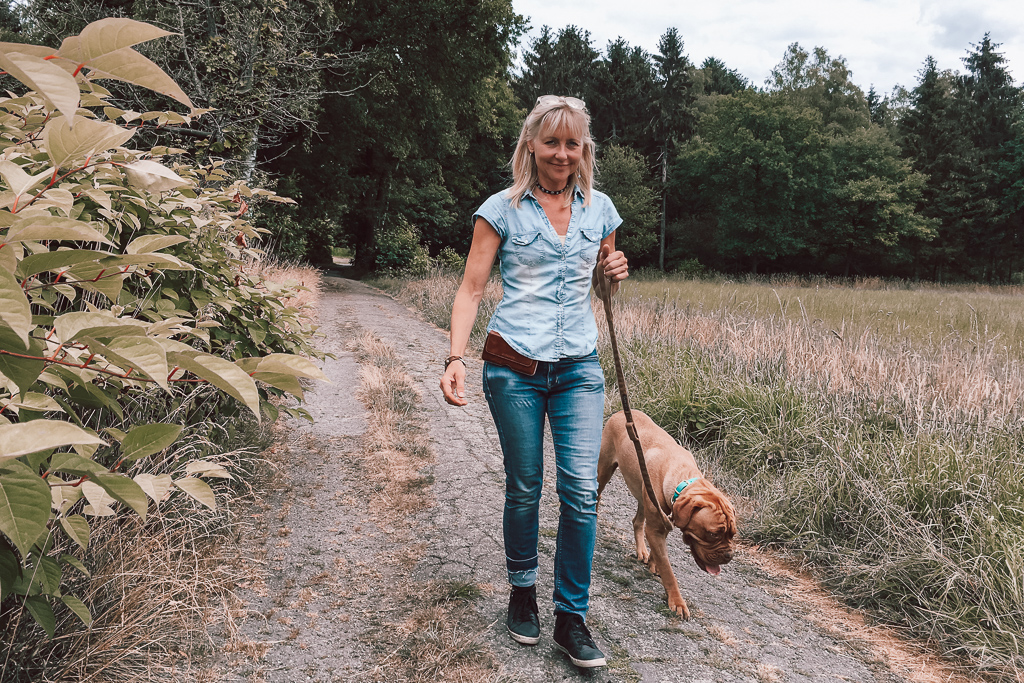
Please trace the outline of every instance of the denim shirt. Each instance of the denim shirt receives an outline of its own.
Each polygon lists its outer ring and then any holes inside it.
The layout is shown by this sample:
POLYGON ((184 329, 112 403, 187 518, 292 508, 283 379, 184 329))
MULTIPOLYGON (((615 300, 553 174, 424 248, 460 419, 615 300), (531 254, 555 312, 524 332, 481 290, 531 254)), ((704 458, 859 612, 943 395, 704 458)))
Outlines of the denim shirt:
POLYGON ((571 207, 572 211, 564 246, 532 192, 525 193, 519 209, 513 208, 505 190, 489 197, 472 217, 483 217, 501 237, 499 252, 503 297, 493 314, 487 329, 498 333, 518 352, 534 360, 552 362, 565 358, 586 356, 596 348, 598 332, 590 302, 591 278, 602 240, 614 232, 623 221, 608 196, 594 189, 590 206, 583 207, 583 191, 577 187, 571 207))

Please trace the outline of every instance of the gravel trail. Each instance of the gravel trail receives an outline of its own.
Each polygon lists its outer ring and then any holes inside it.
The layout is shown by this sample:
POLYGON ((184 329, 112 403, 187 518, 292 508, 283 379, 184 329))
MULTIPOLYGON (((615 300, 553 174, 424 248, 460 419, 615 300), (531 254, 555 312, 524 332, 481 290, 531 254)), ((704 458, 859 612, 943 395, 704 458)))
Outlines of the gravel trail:
POLYGON ((755 683, 841 681, 892 683, 905 681, 865 644, 819 625, 817 605, 793 601, 787 579, 767 570, 754 549, 742 548, 716 579, 698 570, 678 534, 669 539, 672 564, 693 618, 685 623, 667 612, 662 585, 633 557, 631 521, 636 505, 617 474, 602 496, 589 625, 609 658, 609 667, 580 672, 552 645, 551 580, 558 503, 551 470, 548 466, 541 512, 541 563, 538 587, 543 639, 536 647, 519 646, 508 637, 503 624, 507 597, 501 537, 503 474, 499 444, 480 386, 481 360, 469 360, 469 405, 461 409, 445 405, 437 385, 448 344, 445 334, 390 298, 359 282, 327 277, 320 307, 321 331, 328 335, 323 347, 337 357, 323 365, 333 384, 316 386, 306 397, 315 425, 287 420, 276 447, 281 469, 277 490, 249 515, 254 523, 240 543, 240 561, 250 579, 239 586, 235 620, 227 625, 217 665, 226 681, 371 681, 387 663, 366 639, 366 633, 380 624, 379 593, 412 581, 463 581, 491 587, 474 604, 485 627, 482 638, 509 681, 623 681, 659 683, 755 683), (417 387, 436 461, 422 474, 432 475, 431 506, 396 515, 372 515, 366 500, 378 493, 364 483, 354 457, 366 424, 365 409, 356 397, 358 366, 348 344, 367 330, 396 348, 417 387))

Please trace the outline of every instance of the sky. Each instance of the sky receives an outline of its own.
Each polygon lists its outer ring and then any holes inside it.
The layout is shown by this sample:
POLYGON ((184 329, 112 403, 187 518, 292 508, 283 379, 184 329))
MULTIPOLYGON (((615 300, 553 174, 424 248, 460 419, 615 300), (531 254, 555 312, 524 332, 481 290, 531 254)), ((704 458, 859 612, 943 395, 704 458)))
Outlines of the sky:
POLYGON ((872 84, 880 94, 889 93, 897 84, 912 89, 927 55, 934 56, 940 69, 964 70, 962 56, 988 32, 1005 57, 1016 84, 1024 80, 1024 0, 770 0, 519 0, 513 0, 514 10, 528 18, 532 27, 523 45, 545 25, 557 29, 573 24, 590 32, 594 47, 603 52, 609 41, 621 36, 631 45, 656 53, 658 39, 668 27, 677 27, 684 41, 685 52, 698 66, 706 57, 715 56, 761 87, 773 67, 780 62, 787 47, 795 41, 809 51, 816 46, 824 47, 831 57, 845 57, 854 81, 866 92, 872 84))

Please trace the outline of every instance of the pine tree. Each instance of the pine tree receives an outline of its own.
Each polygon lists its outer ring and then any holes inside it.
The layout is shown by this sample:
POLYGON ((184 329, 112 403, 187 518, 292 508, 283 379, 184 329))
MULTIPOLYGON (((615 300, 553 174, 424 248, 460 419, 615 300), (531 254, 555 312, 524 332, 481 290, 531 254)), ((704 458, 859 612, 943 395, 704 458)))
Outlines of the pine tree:
POLYGON ((742 91, 749 87, 749 83, 747 79, 734 69, 729 69, 722 60, 714 57, 707 57, 701 65, 701 70, 704 76, 704 82, 703 89, 705 94, 716 94, 729 95, 742 91))
POLYGON ((655 123, 655 138, 660 149, 662 207, 659 237, 659 268, 664 271, 665 243, 669 183, 668 168, 677 146, 691 138, 696 124, 696 103, 702 92, 695 78, 695 68, 684 52, 684 43, 676 28, 669 28, 661 37, 658 44, 658 53, 653 57, 657 68, 658 96, 656 100, 657 116, 655 123))
POLYGON ((963 60, 968 71, 956 80, 957 106, 962 129, 973 145, 973 172, 966 177, 973 189, 964 203, 967 254, 974 267, 975 273, 990 282, 1009 277, 1011 258, 1020 248, 1013 213, 1007 213, 1003 200, 1014 179, 1000 173, 1012 153, 1011 143, 1015 138, 1015 127, 1022 119, 1024 100, 1021 89, 1015 86, 1008 70, 1006 60, 987 34, 963 60))
POLYGON ((596 90, 592 101, 588 103, 591 112, 593 134, 598 142, 613 142, 630 147, 644 154, 652 154, 655 146, 651 144, 651 134, 655 113, 655 99, 657 95, 654 68, 649 54, 640 47, 630 47, 624 39, 619 38, 609 43, 596 75, 596 90))

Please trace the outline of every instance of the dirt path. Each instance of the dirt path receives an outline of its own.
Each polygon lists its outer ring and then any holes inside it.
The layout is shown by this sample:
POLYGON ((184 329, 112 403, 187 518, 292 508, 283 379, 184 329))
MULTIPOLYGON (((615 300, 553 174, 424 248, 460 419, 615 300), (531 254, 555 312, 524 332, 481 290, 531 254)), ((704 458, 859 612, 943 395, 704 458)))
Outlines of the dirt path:
POLYGON ((389 298, 358 282, 327 277, 321 308, 322 330, 328 335, 326 349, 338 356, 324 365, 334 384, 316 387, 307 397, 316 425, 287 421, 276 454, 282 467, 277 492, 249 515, 253 525, 240 541, 241 563, 249 579, 238 587, 242 603, 232 611, 235 621, 227 625, 218 669, 227 681, 349 681, 387 679, 388 657, 404 656, 398 646, 390 653, 373 639, 390 630, 408 638, 401 611, 417 598, 406 587, 440 581, 485 587, 465 624, 481 637, 458 646, 489 649, 501 670, 491 680, 534 682, 571 680, 712 683, 842 681, 873 683, 902 681, 868 648, 816 625, 817 605, 795 603, 786 597, 786 582, 767 570, 752 550, 745 550, 715 579, 697 570, 680 538, 670 542, 673 565, 694 618, 686 623, 666 613, 662 586, 632 556, 630 522, 635 506, 618 476, 603 496, 589 622, 611 665, 592 672, 580 672, 551 646, 551 575, 557 508, 552 476, 546 477, 541 516, 541 570, 538 584, 543 632, 540 645, 526 648, 509 640, 503 623, 507 598, 500 527, 503 487, 500 447, 480 387, 481 361, 470 361, 469 407, 459 409, 445 405, 437 388, 441 360, 448 354, 447 336, 389 298), (357 455, 367 422, 365 409, 357 398, 358 364, 349 348, 352 340, 367 330, 396 348, 421 395, 418 410, 424 416, 435 460, 423 473, 429 485, 422 495, 436 504, 407 510, 373 512, 371 501, 387 493, 367 484, 357 455))

